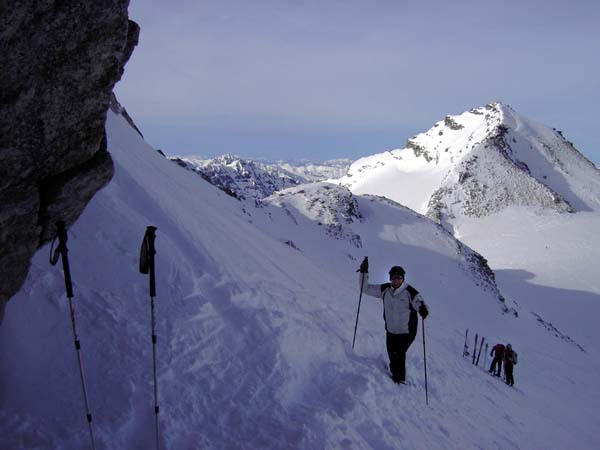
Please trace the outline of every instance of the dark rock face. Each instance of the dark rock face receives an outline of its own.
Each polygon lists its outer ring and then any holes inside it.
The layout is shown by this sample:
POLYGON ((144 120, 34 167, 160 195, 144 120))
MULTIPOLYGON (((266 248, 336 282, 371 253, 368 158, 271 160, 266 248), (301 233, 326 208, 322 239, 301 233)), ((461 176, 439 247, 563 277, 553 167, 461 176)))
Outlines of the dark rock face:
POLYGON ((7 301, 21 286, 25 279, 33 253, 55 235, 54 222, 64 220, 68 226, 76 220, 94 194, 111 180, 113 172, 112 160, 106 149, 105 123, 106 113, 113 88, 122 75, 125 64, 137 43, 140 28, 127 17, 128 0, 60 1, 25 0, 0 9, 0 151, 0 267, 2 281, 0 285, 0 321, 7 301))
POLYGON ((406 144, 406 148, 411 148, 416 156, 418 157, 422 155, 426 160, 428 162, 432 161, 434 159, 424 146, 417 144, 414 140, 410 139, 408 139, 406 144))

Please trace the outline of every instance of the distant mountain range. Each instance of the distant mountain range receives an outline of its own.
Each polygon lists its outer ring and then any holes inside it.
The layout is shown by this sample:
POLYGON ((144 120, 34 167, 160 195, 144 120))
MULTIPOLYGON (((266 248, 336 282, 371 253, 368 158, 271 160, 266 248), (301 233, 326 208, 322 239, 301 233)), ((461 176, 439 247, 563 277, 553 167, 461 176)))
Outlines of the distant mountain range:
POLYGON ((339 178, 346 173, 352 161, 341 159, 316 163, 308 162, 288 162, 284 161, 268 162, 245 159, 235 155, 226 154, 212 159, 174 157, 170 158, 178 164, 197 173, 212 184, 220 188, 236 198, 260 200, 280 190, 297 185, 319 181, 331 178, 339 178))

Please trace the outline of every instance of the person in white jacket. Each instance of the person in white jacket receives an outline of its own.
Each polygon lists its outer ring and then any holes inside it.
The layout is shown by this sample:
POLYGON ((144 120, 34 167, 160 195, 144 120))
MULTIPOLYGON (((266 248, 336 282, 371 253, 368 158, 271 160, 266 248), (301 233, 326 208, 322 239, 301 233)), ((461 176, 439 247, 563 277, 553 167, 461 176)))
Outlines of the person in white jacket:
POLYGON ((421 294, 405 281, 405 270, 399 266, 392 267, 389 272, 390 283, 378 284, 368 284, 368 261, 366 257, 360 267, 360 279, 362 292, 370 296, 382 299, 386 332, 386 344, 389 361, 389 366, 393 381, 397 383, 405 384, 406 374, 405 364, 406 352, 416 337, 418 322, 417 312, 424 320, 430 313, 421 294))

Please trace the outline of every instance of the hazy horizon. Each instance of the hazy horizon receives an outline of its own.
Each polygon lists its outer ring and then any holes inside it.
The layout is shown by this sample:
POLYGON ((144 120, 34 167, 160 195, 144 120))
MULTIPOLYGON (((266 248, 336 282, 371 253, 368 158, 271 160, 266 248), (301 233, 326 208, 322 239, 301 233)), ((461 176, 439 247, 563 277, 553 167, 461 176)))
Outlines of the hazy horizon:
POLYGON ((246 158, 323 160, 341 158, 353 159, 404 146, 407 139, 430 128, 437 121, 495 100, 510 105, 520 115, 560 130, 590 161, 600 164, 600 136, 597 130, 595 105, 600 104, 600 26, 600 4, 588 0, 550 6, 541 1, 486 3, 474 1, 444 2, 432 1, 413 4, 385 1, 368 4, 358 1, 259 1, 250 3, 234 0, 197 2, 185 1, 164 2, 132 0, 129 7, 130 18, 141 25, 140 41, 115 92, 152 145, 170 154, 211 157, 229 152, 246 158))

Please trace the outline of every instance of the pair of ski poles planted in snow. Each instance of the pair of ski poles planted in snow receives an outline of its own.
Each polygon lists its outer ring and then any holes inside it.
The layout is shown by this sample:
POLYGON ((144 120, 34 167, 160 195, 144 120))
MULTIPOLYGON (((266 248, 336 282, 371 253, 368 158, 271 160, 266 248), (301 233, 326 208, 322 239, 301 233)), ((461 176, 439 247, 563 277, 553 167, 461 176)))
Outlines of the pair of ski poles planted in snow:
MULTIPOLYGON (((54 266, 61 257, 66 289, 66 296, 68 300, 72 327, 82 388, 86 416, 92 449, 96 449, 89 404, 81 356, 81 346, 77 332, 74 307, 72 300, 74 296, 69 263, 67 243, 68 237, 64 221, 56 222, 57 234, 51 244, 50 264, 54 266), (58 239, 58 245, 52 254, 56 239, 58 239)), ((154 401, 156 450, 159 450, 159 439, 158 416, 159 412, 156 367, 156 346, 157 338, 155 329, 156 325, 154 301, 156 294, 154 257, 156 253, 154 244, 156 227, 148 225, 143 240, 140 253, 139 271, 144 274, 149 274, 149 288, 151 304, 151 328, 153 360, 154 401)))
MULTIPOLYGON (((428 385, 427 376, 426 353, 425 328, 424 318, 422 318, 422 326, 423 348, 424 371, 425 383, 426 404, 428 405, 428 385)), ((354 349, 357 329, 363 291, 364 287, 365 273, 361 273, 361 281, 359 299, 356 319, 353 339, 352 344, 352 349, 354 349)), ((365 260, 368 261, 368 257, 365 257, 365 260)))

